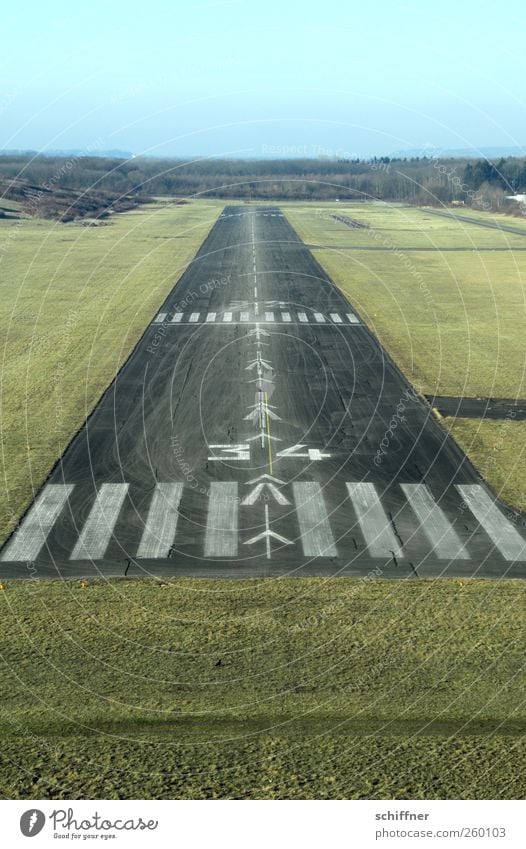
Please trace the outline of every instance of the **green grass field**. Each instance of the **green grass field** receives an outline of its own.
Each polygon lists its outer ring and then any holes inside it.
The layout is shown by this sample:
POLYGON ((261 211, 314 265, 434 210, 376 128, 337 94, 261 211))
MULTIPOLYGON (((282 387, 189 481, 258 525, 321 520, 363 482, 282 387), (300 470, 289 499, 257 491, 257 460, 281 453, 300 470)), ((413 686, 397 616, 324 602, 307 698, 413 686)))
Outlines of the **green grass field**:
POLYGON ((526 513, 526 421, 500 420, 487 420, 456 418, 446 418, 442 420, 457 442, 470 457, 483 476, 490 481, 499 498, 526 513))
POLYGON ((86 227, 80 223, 65 225, 39 220, 0 220, 0 268, 3 284, 0 324, 3 345, 0 368, 2 404, 0 421, 2 446, 0 501, 0 540, 6 536, 70 440, 143 333, 148 322, 193 257, 223 207, 222 203, 203 201, 176 206, 165 201, 114 217, 108 226, 86 227))
MULTIPOLYGON (((310 245, 331 246, 313 250, 315 256, 331 276, 417 389, 431 395, 522 398, 526 397, 524 338, 524 321, 526 302, 526 252, 515 248, 526 248, 526 238, 430 215, 424 210, 388 205, 338 204, 324 207, 286 207, 285 213, 301 237, 310 245), (352 229, 330 217, 334 213, 367 223, 370 229, 352 229)), ((455 434, 476 464, 485 468, 488 481, 510 502, 521 507, 526 504, 526 480, 522 456, 524 430, 515 424, 507 429, 506 449, 499 452, 497 464, 492 450, 491 425, 484 423, 483 431, 489 435, 476 441, 460 438, 463 424, 455 428, 455 434)))
POLYGON ((526 788, 519 761, 524 755, 524 671, 523 644, 526 610, 522 581, 362 581, 351 579, 296 579, 218 582, 186 579, 167 582, 8 582, 0 594, 1 689, 3 694, 0 732, 1 792, 6 797, 61 798, 92 797, 392 798, 517 798, 526 788))

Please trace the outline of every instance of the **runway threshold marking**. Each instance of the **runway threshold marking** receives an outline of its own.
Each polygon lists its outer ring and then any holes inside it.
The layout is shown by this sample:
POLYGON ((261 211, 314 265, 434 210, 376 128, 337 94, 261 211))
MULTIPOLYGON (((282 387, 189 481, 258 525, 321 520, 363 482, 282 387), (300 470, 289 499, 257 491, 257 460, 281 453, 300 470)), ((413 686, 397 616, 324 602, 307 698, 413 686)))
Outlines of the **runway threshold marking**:
POLYGON ((332 557, 337 555, 337 550, 334 541, 321 488, 318 482, 294 482, 293 491, 303 550, 305 556, 314 557, 332 557))
POLYGON ((157 483, 150 506, 144 530, 137 553, 138 558, 167 558, 175 538, 179 513, 179 507, 183 491, 183 483, 157 483))
POLYGON ((98 492, 94 503, 81 533, 70 557, 71 560, 88 559, 92 560, 103 558, 107 548, 121 508, 129 488, 129 484, 103 484, 98 492))
POLYGON ((238 549, 238 487, 237 482, 212 482, 210 486, 205 543, 205 557, 232 557, 237 555, 238 549))
POLYGON ((412 484, 401 484, 401 488, 414 513, 419 521, 423 531, 439 559, 468 559, 469 555, 464 547, 455 531, 442 510, 436 502, 431 492, 425 484, 412 484))
POLYGON ((526 561, 526 544, 513 525, 503 514, 494 501, 482 486, 476 485, 455 485, 464 501, 483 529, 506 560, 511 561, 526 561))
POLYGON ((359 522, 367 547, 373 557, 403 557, 398 541, 395 536, 388 518, 381 504, 373 484, 368 482, 347 482, 346 486, 359 522))
POLYGON ((39 495, 18 529, 17 529, 1 556, 1 561, 32 561, 37 558, 55 522, 62 511, 75 485, 47 484, 39 495))

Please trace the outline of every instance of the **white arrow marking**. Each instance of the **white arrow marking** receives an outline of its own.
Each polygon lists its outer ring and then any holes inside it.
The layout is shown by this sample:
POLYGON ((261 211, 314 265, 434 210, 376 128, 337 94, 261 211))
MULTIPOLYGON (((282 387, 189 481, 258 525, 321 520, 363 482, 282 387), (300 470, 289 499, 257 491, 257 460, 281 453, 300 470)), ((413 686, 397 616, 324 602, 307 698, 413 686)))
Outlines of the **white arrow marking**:
POLYGON ((266 539, 266 553, 267 559, 271 558, 270 538, 273 538, 286 545, 293 544, 292 541, 277 533, 271 530, 270 531, 269 514, 269 509, 268 504, 265 504, 265 518, 266 530, 248 540, 243 544, 251 545, 263 539, 266 539))
MULTIPOLYGON (((273 435, 270 435, 265 432, 261 434, 261 438, 264 440, 265 439, 269 439, 275 441, 282 441, 282 439, 277 437, 273 435)), ((260 439, 260 435, 259 434, 255 436, 247 439, 246 441, 248 442, 255 441, 260 439)))
POLYGON ((253 411, 248 414, 244 417, 244 420, 251 420, 257 421, 260 417, 260 413, 265 413, 270 419, 275 420, 281 421, 281 418, 277 414, 272 411, 268 405, 262 403, 254 406, 253 411))
POLYGON ((309 458, 312 461, 320 461, 323 459, 332 457, 330 453, 324 453, 319 449, 307 449, 306 453, 303 449, 307 447, 302 444, 298 444, 285 449, 277 453, 277 457, 309 458))
POLYGON ((249 365, 245 367, 245 370, 251 370, 256 367, 260 367, 270 369, 272 368, 271 364, 258 357, 256 360, 252 361, 249 365))
POLYGON ((224 444, 210 444, 208 449, 220 449, 222 453, 222 456, 209 456, 208 461, 236 460, 250 460, 250 446, 245 444, 232 445, 230 444, 222 445, 224 444))
POLYGON ((263 473, 258 477, 247 482, 247 486, 261 481, 266 480, 273 482, 280 485, 285 485, 285 482, 267 473, 263 473))
POLYGON ((259 483, 242 501, 242 505, 253 505, 258 499, 262 491, 267 487, 277 503, 283 506, 291 503, 277 488, 273 483, 267 482, 259 483))
POLYGON ((260 336, 267 336, 267 338, 270 334, 266 331, 261 329, 258 326, 254 329, 249 331, 248 336, 256 336, 259 340, 260 336))

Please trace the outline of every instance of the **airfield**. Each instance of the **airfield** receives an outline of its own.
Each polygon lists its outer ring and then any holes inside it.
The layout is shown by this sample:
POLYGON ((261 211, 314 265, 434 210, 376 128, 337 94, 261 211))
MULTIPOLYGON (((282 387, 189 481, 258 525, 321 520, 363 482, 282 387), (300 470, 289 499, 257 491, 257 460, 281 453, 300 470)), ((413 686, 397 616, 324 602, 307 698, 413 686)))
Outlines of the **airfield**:
POLYGON ((242 578, 283 576, 466 577, 525 577, 526 536, 515 515, 497 500, 456 443, 437 420, 426 398, 417 394, 365 324, 358 308, 346 300, 276 206, 233 206, 226 206, 195 258, 149 324, 134 351, 53 470, 1 553, 0 575, 7 577, 151 576, 155 575, 242 578))

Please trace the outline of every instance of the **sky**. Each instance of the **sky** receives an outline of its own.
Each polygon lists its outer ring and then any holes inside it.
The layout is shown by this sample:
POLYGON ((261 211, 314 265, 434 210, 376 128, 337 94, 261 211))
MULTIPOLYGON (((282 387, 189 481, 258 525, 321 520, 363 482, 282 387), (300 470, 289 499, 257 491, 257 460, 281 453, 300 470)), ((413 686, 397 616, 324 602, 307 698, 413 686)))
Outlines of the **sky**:
POLYGON ((187 3, 150 0, 146 3, 98 0, 78 4, 69 0, 27 0, 22 4, 5 4, 2 11, 2 50, 0 56, 0 148, 43 150, 122 150, 148 156, 294 156, 365 157, 401 151, 523 146, 526 142, 523 37, 526 13, 523 0, 459 0, 388 2, 266 0, 258 4, 239 0, 187 3))

